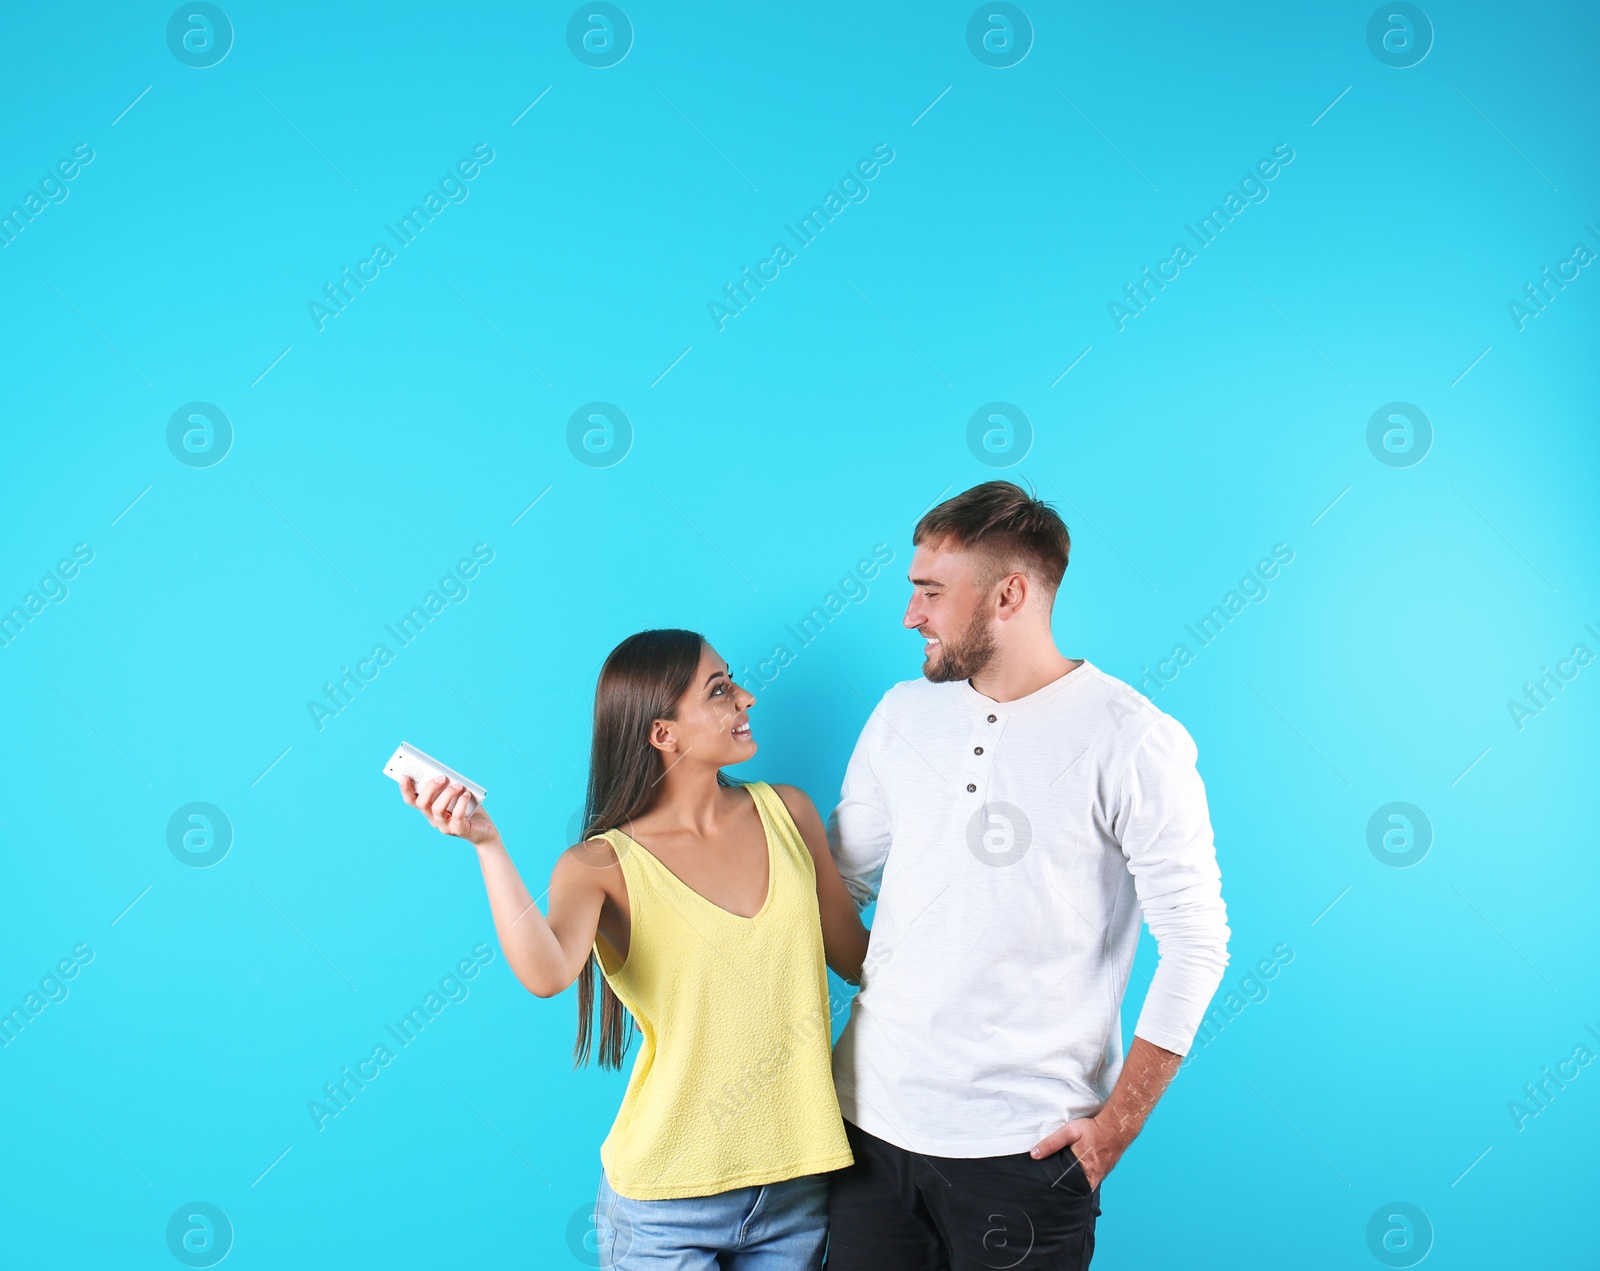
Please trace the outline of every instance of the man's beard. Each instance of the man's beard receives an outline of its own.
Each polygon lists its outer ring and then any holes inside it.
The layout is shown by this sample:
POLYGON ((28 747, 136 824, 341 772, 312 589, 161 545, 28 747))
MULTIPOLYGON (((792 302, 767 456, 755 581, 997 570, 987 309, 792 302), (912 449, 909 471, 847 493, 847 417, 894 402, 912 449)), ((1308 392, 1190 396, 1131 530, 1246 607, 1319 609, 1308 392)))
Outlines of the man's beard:
POLYGON ((998 651, 997 644, 987 624, 986 616, 981 611, 974 614, 972 619, 954 642, 945 636, 936 647, 938 654, 937 660, 930 654, 925 659, 923 671, 925 678, 932 682, 947 682, 970 679, 982 673, 994 660, 998 651))

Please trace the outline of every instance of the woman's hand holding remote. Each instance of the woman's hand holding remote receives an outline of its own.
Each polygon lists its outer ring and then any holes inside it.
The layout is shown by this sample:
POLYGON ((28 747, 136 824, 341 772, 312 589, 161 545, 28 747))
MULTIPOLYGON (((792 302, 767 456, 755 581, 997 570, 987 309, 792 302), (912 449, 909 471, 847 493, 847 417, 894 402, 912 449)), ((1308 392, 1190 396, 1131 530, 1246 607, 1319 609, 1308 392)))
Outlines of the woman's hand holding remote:
POLYGON ((427 782, 419 792, 412 778, 406 775, 399 782, 404 801, 417 808, 439 832, 466 840, 478 849, 479 863, 502 951, 516 977, 531 992, 542 997, 552 997, 571 986, 591 954, 605 897, 599 869, 568 852, 558 862, 549 888, 550 915, 541 913, 511 859, 492 820, 465 788, 442 777, 427 782))
POLYGON ((440 777, 426 784, 420 792, 411 777, 405 776, 399 783, 402 796, 406 803, 417 808, 442 833, 462 838, 479 847, 499 843, 499 833, 491 818, 463 786, 440 777))

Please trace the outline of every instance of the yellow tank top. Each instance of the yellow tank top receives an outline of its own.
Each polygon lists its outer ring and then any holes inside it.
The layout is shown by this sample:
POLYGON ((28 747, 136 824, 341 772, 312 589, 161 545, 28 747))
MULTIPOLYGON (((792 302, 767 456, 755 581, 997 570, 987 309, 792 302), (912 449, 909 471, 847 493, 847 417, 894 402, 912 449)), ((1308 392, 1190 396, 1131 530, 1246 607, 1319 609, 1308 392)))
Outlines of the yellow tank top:
POLYGON ((642 846, 618 829, 603 834, 616 851, 626 882, 631 918, 629 953, 624 964, 603 936, 594 943, 606 979, 639 1026, 641 1043, 617 1118, 600 1151, 607 1178, 618 1195, 641 1200, 696 1197, 843 1168, 852 1162, 831 1075, 831 1019, 813 859, 785 806, 770 784, 747 784, 765 829, 769 864, 769 895, 751 919, 731 914, 690 889, 642 846))

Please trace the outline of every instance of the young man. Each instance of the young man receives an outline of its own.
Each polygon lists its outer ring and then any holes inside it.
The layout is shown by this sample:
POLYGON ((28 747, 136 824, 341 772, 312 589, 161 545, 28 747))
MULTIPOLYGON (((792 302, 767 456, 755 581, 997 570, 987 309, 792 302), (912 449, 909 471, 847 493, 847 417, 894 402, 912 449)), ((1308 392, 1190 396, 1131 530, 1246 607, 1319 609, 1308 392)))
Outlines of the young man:
POLYGON ((916 526, 910 576, 914 591, 902 623, 925 638, 923 679, 894 685, 871 713, 851 758, 828 836, 841 873, 859 907, 878 901, 861 988, 833 1057, 836 1086, 856 1164, 834 1175, 830 1212, 829 1271, 908 1271, 926 1268, 1088 1268, 1102 1184, 1175 1074, 1226 967, 1229 932, 1196 749, 1185 729, 1120 680, 1056 650, 1049 619, 1071 543, 1056 511, 1010 482, 993 481, 938 504, 916 526), (1119 1015, 1143 915, 1161 955, 1125 1056, 1119 1015))

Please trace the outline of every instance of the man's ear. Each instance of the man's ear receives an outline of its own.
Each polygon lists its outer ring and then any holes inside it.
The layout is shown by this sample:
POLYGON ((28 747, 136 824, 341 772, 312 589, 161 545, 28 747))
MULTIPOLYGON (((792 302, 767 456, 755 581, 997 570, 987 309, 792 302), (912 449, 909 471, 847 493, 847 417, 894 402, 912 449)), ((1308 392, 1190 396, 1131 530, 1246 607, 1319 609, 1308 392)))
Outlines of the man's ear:
POLYGON ((1003 621, 1015 617, 1023 611, 1030 596, 1031 588, 1026 574, 1015 570, 999 581, 997 594, 998 606, 997 617, 1003 621))
POLYGON ((653 721, 648 735, 648 739, 651 746, 665 753, 677 753, 677 744, 671 721, 658 719, 653 721))

